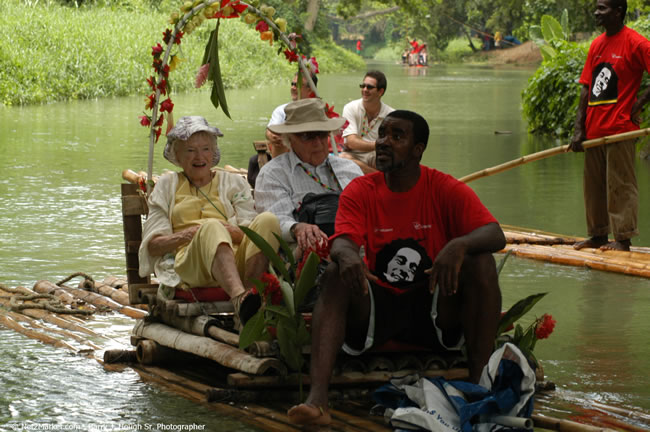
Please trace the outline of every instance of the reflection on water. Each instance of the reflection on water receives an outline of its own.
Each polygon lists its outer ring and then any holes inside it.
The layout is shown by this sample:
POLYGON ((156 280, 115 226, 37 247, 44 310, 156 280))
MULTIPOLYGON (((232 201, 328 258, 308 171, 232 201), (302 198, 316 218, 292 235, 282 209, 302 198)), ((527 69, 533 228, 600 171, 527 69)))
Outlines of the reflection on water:
MULTIPOLYGON (((122 169, 146 170, 148 149, 147 130, 137 124, 143 108, 142 96, 0 110, 0 284, 30 286, 39 279, 57 281, 79 270, 97 277, 124 274, 123 239, 119 192, 122 169)), ((650 308, 650 284, 648 280, 515 258, 510 258, 502 273, 501 280, 505 307, 528 295, 539 292, 549 293, 532 311, 526 322, 543 313, 552 313, 558 324, 550 339, 539 342, 536 351, 549 378, 559 386, 554 398, 541 398, 547 413, 577 412, 576 404, 588 407, 590 400, 650 414, 650 349, 647 340, 650 324, 645 314, 650 308)), ((542 137, 529 136, 521 116, 520 93, 533 70, 441 65, 422 69, 380 65, 388 75, 388 89, 384 101, 395 108, 406 108, 422 113, 431 125, 431 138, 422 163, 459 177, 561 143, 542 137)), ((4 349, 0 354, 2 395, 0 405, 0 422, 41 421, 45 418, 61 424, 78 419, 115 421, 139 419, 215 424, 215 413, 141 383, 133 373, 106 373, 94 362, 50 348, 0 329, 4 349)), ((470 184, 502 223, 574 235, 584 235, 582 195, 582 155, 567 154, 535 162, 470 184)), ((223 163, 244 167, 253 150, 253 140, 262 139, 267 119, 273 108, 289 99, 289 89, 277 87, 228 92, 233 121, 213 109, 205 92, 174 96, 175 115, 203 114, 226 134, 219 142, 223 163)), ((321 76, 318 89, 339 114, 346 102, 359 97, 358 86, 362 73, 321 76)), ((650 245, 650 193, 643 188, 650 183, 648 165, 639 161, 636 166, 640 185, 640 235, 634 243, 650 245)), ((113 318, 99 324, 114 332, 117 339, 126 336, 129 325, 113 318)), ((164 138, 155 146, 155 172, 175 168, 161 157, 164 138)), ((245 426, 232 424, 226 430, 245 430, 245 426)))

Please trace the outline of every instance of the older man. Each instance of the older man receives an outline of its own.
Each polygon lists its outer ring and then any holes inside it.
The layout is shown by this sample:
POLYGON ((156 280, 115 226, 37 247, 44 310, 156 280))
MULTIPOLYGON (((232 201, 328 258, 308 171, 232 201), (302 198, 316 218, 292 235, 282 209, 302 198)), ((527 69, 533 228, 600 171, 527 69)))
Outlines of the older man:
POLYGON ((429 129, 425 119, 411 111, 392 111, 381 124, 377 141, 377 172, 355 179, 342 194, 336 220, 336 230, 331 246, 331 262, 323 276, 320 293, 313 316, 310 370, 311 386, 306 402, 288 410, 289 420, 294 423, 324 425, 332 421, 328 409, 328 382, 341 346, 348 354, 359 355, 368 349, 392 339, 424 345, 437 352, 457 351, 466 346, 470 378, 477 383, 494 346, 501 305, 501 298, 493 253, 504 247, 505 237, 498 223, 469 187, 448 175, 421 165, 420 160, 428 141, 429 129), (360 257, 360 247, 365 249, 364 258, 360 257))
POLYGON ((387 87, 387 80, 383 73, 375 70, 367 72, 360 86, 362 98, 348 103, 344 107, 342 116, 350 122, 343 132, 346 151, 341 156, 352 160, 359 165, 364 173, 375 172, 375 143, 379 126, 383 120, 393 109, 381 101, 387 87))
POLYGON ((256 208, 259 213, 269 211, 278 216, 283 238, 289 242, 295 241, 302 250, 317 246, 323 241, 327 240, 328 236, 318 225, 296 221, 294 211, 299 208, 306 194, 310 193, 319 194, 329 192, 342 191, 353 178, 363 175, 358 166, 351 161, 331 155, 328 150, 328 132, 339 130, 345 121, 342 117, 329 119, 325 113, 325 104, 321 99, 309 98, 290 103, 285 107, 286 119, 282 124, 269 126, 270 131, 281 135, 291 151, 273 159, 262 168, 257 179, 255 191, 256 208))

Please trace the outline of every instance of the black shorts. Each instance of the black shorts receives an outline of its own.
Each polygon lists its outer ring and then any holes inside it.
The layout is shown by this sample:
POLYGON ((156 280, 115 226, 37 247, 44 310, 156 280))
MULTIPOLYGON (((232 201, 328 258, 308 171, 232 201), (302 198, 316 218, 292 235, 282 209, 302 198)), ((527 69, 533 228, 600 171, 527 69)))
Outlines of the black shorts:
POLYGON ((370 320, 365 347, 352 347, 345 344, 344 349, 348 354, 358 355, 372 346, 379 346, 390 340, 394 340, 424 347, 438 353, 443 353, 459 349, 463 342, 462 332, 460 328, 444 334, 434 324, 434 319, 432 313, 438 305, 434 303, 435 296, 430 293, 427 285, 421 285, 413 288, 401 294, 396 294, 382 286, 369 282, 369 289, 372 295, 371 302, 370 320), (444 346, 441 339, 445 342, 444 346))

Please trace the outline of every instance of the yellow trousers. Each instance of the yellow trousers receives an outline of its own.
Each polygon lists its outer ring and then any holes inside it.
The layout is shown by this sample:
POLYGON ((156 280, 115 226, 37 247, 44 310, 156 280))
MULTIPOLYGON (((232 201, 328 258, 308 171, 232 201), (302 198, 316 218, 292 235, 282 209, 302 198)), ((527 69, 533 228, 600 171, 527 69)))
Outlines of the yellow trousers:
MULTIPOLYGON (((191 288, 200 287, 218 286, 220 284, 212 277, 212 265, 218 246, 224 243, 228 244, 235 254, 235 261, 240 278, 244 279, 246 264, 253 256, 260 252, 259 248, 245 235, 240 245, 233 245, 230 234, 222 223, 216 219, 204 222, 187 247, 177 253, 174 267, 181 280, 191 288)), ((263 238, 277 251, 280 244, 273 233, 280 235, 279 221, 275 215, 269 212, 264 212, 255 217, 248 228, 256 232, 263 238)))

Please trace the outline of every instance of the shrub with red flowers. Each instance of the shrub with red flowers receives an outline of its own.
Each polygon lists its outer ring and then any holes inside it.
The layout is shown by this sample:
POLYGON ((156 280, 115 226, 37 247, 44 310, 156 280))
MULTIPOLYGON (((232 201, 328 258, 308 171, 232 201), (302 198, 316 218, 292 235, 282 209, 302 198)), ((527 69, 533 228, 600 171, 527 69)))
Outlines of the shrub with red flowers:
POLYGON ((258 234, 246 227, 239 226, 244 232, 269 260, 272 270, 262 275, 262 280, 254 281, 257 290, 264 299, 261 308, 246 324, 240 334, 240 348, 244 349, 255 341, 277 339, 280 356, 292 370, 301 371, 305 363, 302 351, 303 346, 309 344, 311 339, 302 314, 299 310, 309 292, 316 284, 319 262, 330 254, 326 243, 315 250, 306 251, 299 264, 295 259, 289 246, 281 237, 276 235, 283 253, 283 258, 258 234))
POLYGON ((522 352, 526 355, 533 364, 537 365, 538 362, 533 353, 537 340, 549 338, 554 329, 556 322, 550 314, 544 314, 536 319, 525 328, 515 322, 530 310, 547 293, 539 293, 527 297, 517 302, 506 312, 502 315, 497 332, 497 348, 506 342, 511 342, 518 346, 522 352), (514 329, 514 334, 506 334, 506 333, 514 329))

